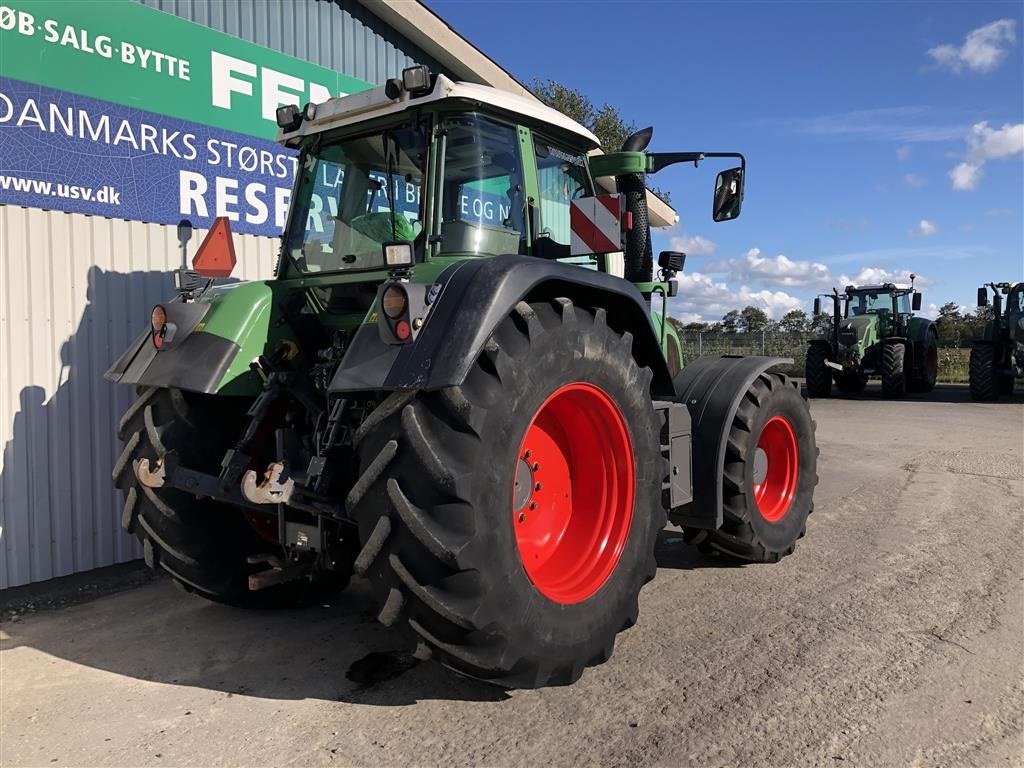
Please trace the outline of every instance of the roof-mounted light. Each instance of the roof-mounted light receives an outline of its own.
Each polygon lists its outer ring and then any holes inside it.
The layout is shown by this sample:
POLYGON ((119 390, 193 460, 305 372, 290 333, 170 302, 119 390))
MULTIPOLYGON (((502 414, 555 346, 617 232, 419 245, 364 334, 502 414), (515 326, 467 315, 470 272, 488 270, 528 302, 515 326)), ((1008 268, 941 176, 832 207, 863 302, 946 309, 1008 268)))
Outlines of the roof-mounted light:
MULTIPOLYGON (((279 128, 286 132, 291 132, 296 130, 300 127, 303 117, 297 105, 291 104, 287 104, 278 107, 276 111, 276 121, 279 128)), ((313 105, 306 105, 308 107, 313 105)))
POLYGON ((407 92, 412 95, 416 95, 431 91, 431 78, 429 68, 425 65, 417 65, 403 70, 402 75, 402 85, 407 92))

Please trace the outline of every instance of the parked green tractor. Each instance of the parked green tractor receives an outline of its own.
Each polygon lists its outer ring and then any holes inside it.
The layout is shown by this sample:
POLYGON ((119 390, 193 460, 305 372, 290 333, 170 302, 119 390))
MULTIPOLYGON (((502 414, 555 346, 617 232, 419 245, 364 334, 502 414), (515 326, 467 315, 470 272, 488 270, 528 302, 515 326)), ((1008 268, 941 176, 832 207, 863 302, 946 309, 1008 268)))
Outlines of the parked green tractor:
POLYGON ((822 398, 830 396, 833 383, 843 392, 862 392, 871 376, 880 376, 883 396, 900 398, 907 392, 929 392, 934 388, 938 369, 938 336, 935 323, 927 318, 913 316, 921 307, 922 294, 912 288, 915 275, 911 275, 911 285, 902 287, 889 283, 879 285, 847 286, 843 294, 837 291, 814 298, 814 316, 822 315, 822 298, 832 299, 831 327, 826 338, 811 340, 805 364, 806 387, 809 397, 822 398))
POLYGON ((992 290, 992 317, 985 325, 981 339, 975 340, 972 344, 969 369, 969 385, 972 398, 978 401, 994 401, 1002 394, 1009 394, 1013 392, 1015 378, 1024 376, 1024 283, 989 283, 978 289, 977 302, 979 307, 989 306, 988 289, 992 290), (1005 295, 1005 309, 1002 303, 1005 295))
MULTIPOLYGON (((320 104, 278 109, 279 142, 299 151, 297 176, 274 279, 213 287, 201 273, 180 272, 178 297, 154 308, 145 331, 108 372, 108 378, 137 387, 138 397, 117 426, 125 447, 112 475, 126 496, 122 524, 141 539, 148 564, 164 569, 186 590, 230 605, 293 604, 344 586, 353 572, 370 580, 381 623, 406 631, 422 652, 463 673, 510 687, 567 684, 610 656, 617 633, 635 624, 640 588, 656 575, 655 543, 669 517, 696 546, 752 562, 778 562, 803 537, 817 479, 814 422, 795 382, 770 370, 780 358, 702 358, 675 374, 668 360, 667 306, 685 255, 663 252, 654 273, 644 178, 671 164, 734 157, 740 165, 718 173, 712 210, 715 222, 739 216, 746 164, 739 153, 648 153, 651 128, 631 136, 619 152, 591 157, 599 142, 586 128, 535 101, 412 67, 382 87, 320 104), (599 194, 597 177, 616 177, 618 194, 599 194)), ((229 228, 219 220, 194 257, 196 272, 222 275, 233 258, 229 228)))

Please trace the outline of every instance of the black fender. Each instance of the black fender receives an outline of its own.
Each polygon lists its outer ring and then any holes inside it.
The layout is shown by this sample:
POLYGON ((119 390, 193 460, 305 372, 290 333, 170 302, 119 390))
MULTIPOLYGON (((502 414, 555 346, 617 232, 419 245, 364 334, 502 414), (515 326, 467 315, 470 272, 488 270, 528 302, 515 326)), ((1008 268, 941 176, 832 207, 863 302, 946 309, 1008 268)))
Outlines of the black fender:
POLYGON ((686 405, 690 413, 692 434, 692 467, 693 501, 672 511, 672 520, 679 524, 697 528, 716 529, 723 524, 723 478, 727 441, 732 422, 742 398, 758 375, 775 365, 793 363, 791 358, 757 356, 745 357, 724 356, 720 357, 702 357, 687 365, 674 380, 677 401, 686 405))
POLYGON ((375 326, 362 326, 331 382, 330 392, 339 393, 372 389, 390 391, 405 389, 434 390, 462 384, 495 328, 509 315, 520 301, 540 301, 565 297, 582 306, 605 309, 607 324, 618 332, 633 334, 633 354, 639 365, 650 367, 652 373, 651 396, 669 398, 674 392, 667 365, 651 320, 647 301, 632 283, 601 272, 529 256, 506 255, 458 262, 444 271, 436 282, 441 289, 414 341, 398 346, 385 344, 375 326))

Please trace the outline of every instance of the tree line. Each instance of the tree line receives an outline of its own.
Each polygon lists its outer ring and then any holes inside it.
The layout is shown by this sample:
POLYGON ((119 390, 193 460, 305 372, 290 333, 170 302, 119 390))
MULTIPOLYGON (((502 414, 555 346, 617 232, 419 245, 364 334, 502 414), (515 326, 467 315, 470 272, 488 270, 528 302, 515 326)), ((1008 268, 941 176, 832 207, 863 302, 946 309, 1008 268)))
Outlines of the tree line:
MULTIPOLYGON (((669 320, 678 332, 699 333, 761 333, 826 334, 830 329, 832 318, 830 314, 824 313, 814 315, 801 309, 790 310, 777 320, 770 319, 764 310, 750 304, 746 308, 729 310, 720 321, 684 323, 670 316, 669 320)), ((954 302, 948 302, 940 308, 936 323, 940 341, 956 346, 968 346, 971 339, 981 336, 985 323, 992 317, 991 307, 979 307, 972 311, 964 311, 954 302)))

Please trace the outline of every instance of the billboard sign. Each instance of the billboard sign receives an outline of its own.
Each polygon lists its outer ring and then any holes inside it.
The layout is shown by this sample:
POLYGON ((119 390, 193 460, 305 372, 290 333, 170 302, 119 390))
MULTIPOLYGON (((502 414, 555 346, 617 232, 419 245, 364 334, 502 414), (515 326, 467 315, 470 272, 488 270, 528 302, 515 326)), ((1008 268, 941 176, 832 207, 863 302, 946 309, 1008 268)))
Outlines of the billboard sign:
POLYGON ((0 0, 0 204, 21 205, 169 224, 188 217, 198 227, 207 227, 215 216, 228 215, 237 231, 265 235, 278 235, 284 222, 295 165, 295 153, 275 145, 275 110, 281 104, 315 102, 369 88, 371 84, 247 42, 129 0, 84 3, 79 0, 0 0))

